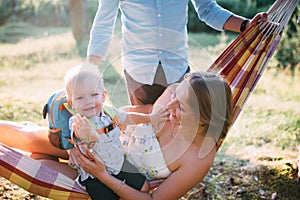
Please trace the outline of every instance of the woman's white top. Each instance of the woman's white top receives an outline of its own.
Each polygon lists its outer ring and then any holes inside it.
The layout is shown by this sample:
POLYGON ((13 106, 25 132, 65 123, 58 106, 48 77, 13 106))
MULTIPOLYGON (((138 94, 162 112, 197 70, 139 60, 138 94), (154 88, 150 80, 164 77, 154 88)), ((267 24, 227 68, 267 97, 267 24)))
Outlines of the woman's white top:
POLYGON ((168 177, 171 173, 167 166, 158 141, 154 131, 150 124, 141 124, 137 125, 127 126, 126 133, 121 135, 120 138, 125 155, 128 160, 138 169, 140 173, 144 174, 148 180, 160 179, 168 177))

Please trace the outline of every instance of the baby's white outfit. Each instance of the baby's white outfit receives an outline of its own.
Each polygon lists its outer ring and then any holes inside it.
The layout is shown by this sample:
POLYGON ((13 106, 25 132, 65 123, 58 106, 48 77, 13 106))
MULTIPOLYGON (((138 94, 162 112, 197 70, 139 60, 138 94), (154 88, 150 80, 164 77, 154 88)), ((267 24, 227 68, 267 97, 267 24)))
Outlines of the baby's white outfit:
MULTIPOLYGON (((117 175, 120 171, 122 167, 124 160, 124 153, 122 149, 121 142, 119 138, 121 134, 119 127, 115 127, 114 129, 110 131, 106 134, 105 133, 99 134, 97 139, 95 143, 88 151, 94 151, 97 157, 105 164, 107 171, 111 174, 117 175)), ((102 111, 99 117, 95 116, 91 118, 95 125, 97 130, 110 125, 112 122, 111 118, 103 111, 102 111)), ((69 165, 75 165, 79 170, 79 175, 82 181, 86 180, 89 176, 93 178, 93 176, 84 171, 77 162, 73 151, 71 148, 70 153, 71 161, 69 161, 69 165)), ((71 133, 71 137, 73 141, 77 144, 81 152, 86 155, 87 148, 87 144, 85 144, 80 140, 76 139, 74 136, 74 131, 72 127, 73 121, 73 117, 71 117, 69 122, 71 133)), ((126 113, 115 108, 111 107, 113 109, 113 113, 117 116, 119 123, 123 123, 126 118, 126 113)))

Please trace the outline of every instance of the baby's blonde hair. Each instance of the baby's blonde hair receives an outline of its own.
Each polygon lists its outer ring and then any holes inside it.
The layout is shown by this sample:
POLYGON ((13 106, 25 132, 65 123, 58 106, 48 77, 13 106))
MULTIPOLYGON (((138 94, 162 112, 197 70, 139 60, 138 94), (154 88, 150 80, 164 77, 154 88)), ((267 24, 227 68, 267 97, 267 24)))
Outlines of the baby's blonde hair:
POLYGON ((100 71, 96 65, 86 62, 85 62, 71 68, 66 74, 64 78, 65 83, 65 87, 67 99, 69 101, 71 100, 73 92, 76 88, 75 89, 76 85, 80 84, 84 81, 88 80, 89 77, 93 77, 98 79, 99 81, 99 83, 98 83, 103 90, 105 90, 105 89, 101 72, 100 71))

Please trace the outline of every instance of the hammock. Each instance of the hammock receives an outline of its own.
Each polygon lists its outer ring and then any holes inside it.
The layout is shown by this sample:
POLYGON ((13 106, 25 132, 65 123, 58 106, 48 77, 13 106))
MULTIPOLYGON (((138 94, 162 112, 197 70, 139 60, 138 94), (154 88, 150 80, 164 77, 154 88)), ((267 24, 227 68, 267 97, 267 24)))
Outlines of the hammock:
MULTIPOLYGON (((235 121, 250 94, 256 85, 274 52, 281 38, 282 33, 299 1, 297 0, 277 0, 268 11, 269 22, 260 22, 249 27, 233 41, 208 69, 210 71, 220 75, 227 80, 231 87, 233 95, 233 117, 235 121)), ((36 160, 32 159, 16 150, 1 144, 0 145, 0 175, 30 192, 53 199, 89 199, 88 195, 74 180, 36 160)), ((223 141, 219 141, 218 147, 220 147, 223 141)))
MULTIPOLYGON (((250 94, 254 89, 273 54, 282 36, 282 33, 298 3, 298 0, 277 0, 270 8, 267 13, 269 20, 268 22, 259 22, 250 26, 231 43, 209 68, 208 71, 218 74, 224 78, 229 84, 232 90, 233 106, 233 123, 234 123, 246 102, 250 94)), ((217 146, 220 147, 223 141, 220 141, 217 146)))

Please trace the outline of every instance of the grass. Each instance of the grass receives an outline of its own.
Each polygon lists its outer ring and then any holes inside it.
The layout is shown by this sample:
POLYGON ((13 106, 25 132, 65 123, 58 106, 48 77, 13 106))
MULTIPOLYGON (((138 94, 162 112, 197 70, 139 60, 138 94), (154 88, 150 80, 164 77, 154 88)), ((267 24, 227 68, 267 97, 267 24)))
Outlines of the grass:
MULTIPOLYGON (((270 63, 270 68, 266 71, 243 109, 243 111, 235 123, 218 153, 213 167, 202 183, 189 192, 182 199, 287 199, 300 199, 300 188, 295 178, 296 169, 294 163, 296 159, 300 140, 300 92, 300 77, 298 71, 293 79, 287 72, 271 68, 277 64, 273 58, 270 63)), ((66 71, 83 60, 78 55, 72 35, 69 28, 37 27, 28 24, 15 22, 0 27, 0 119, 18 121, 26 120, 35 122, 40 125, 47 125, 47 121, 42 118, 41 111, 44 104, 52 93, 63 88, 63 77, 66 71), (21 32, 26 27, 27 32, 21 32)), ((190 64, 193 70, 206 70, 210 64, 225 48, 233 36, 221 35, 193 34, 190 40, 190 64)), ((105 84, 109 92, 111 102, 116 106, 127 105, 128 102, 119 53, 119 36, 115 36, 111 46, 111 52, 107 61, 103 62, 100 66, 104 73, 105 84)), ((1 178, 0 198, 13 199, 36 199, 39 198, 27 192, 1 178)))
MULTIPOLYGON (((283 72, 268 70, 265 73, 253 94, 250 98, 237 122, 232 129, 228 136, 231 146, 242 144, 246 146, 254 145, 255 147, 259 147, 263 148, 269 145, 279 150, 288 151, 292 151, 296 152, 300 139, 299 137, 300 133, 300 122, 299 93, 295 92, 300 90, 300 82, 299 75, 295 76, 293 79, 283 72), (231 138, 234 138, 235 142, 231 142, 231 138)), ((232 149, 230 146, 228 149, 232 149)))

